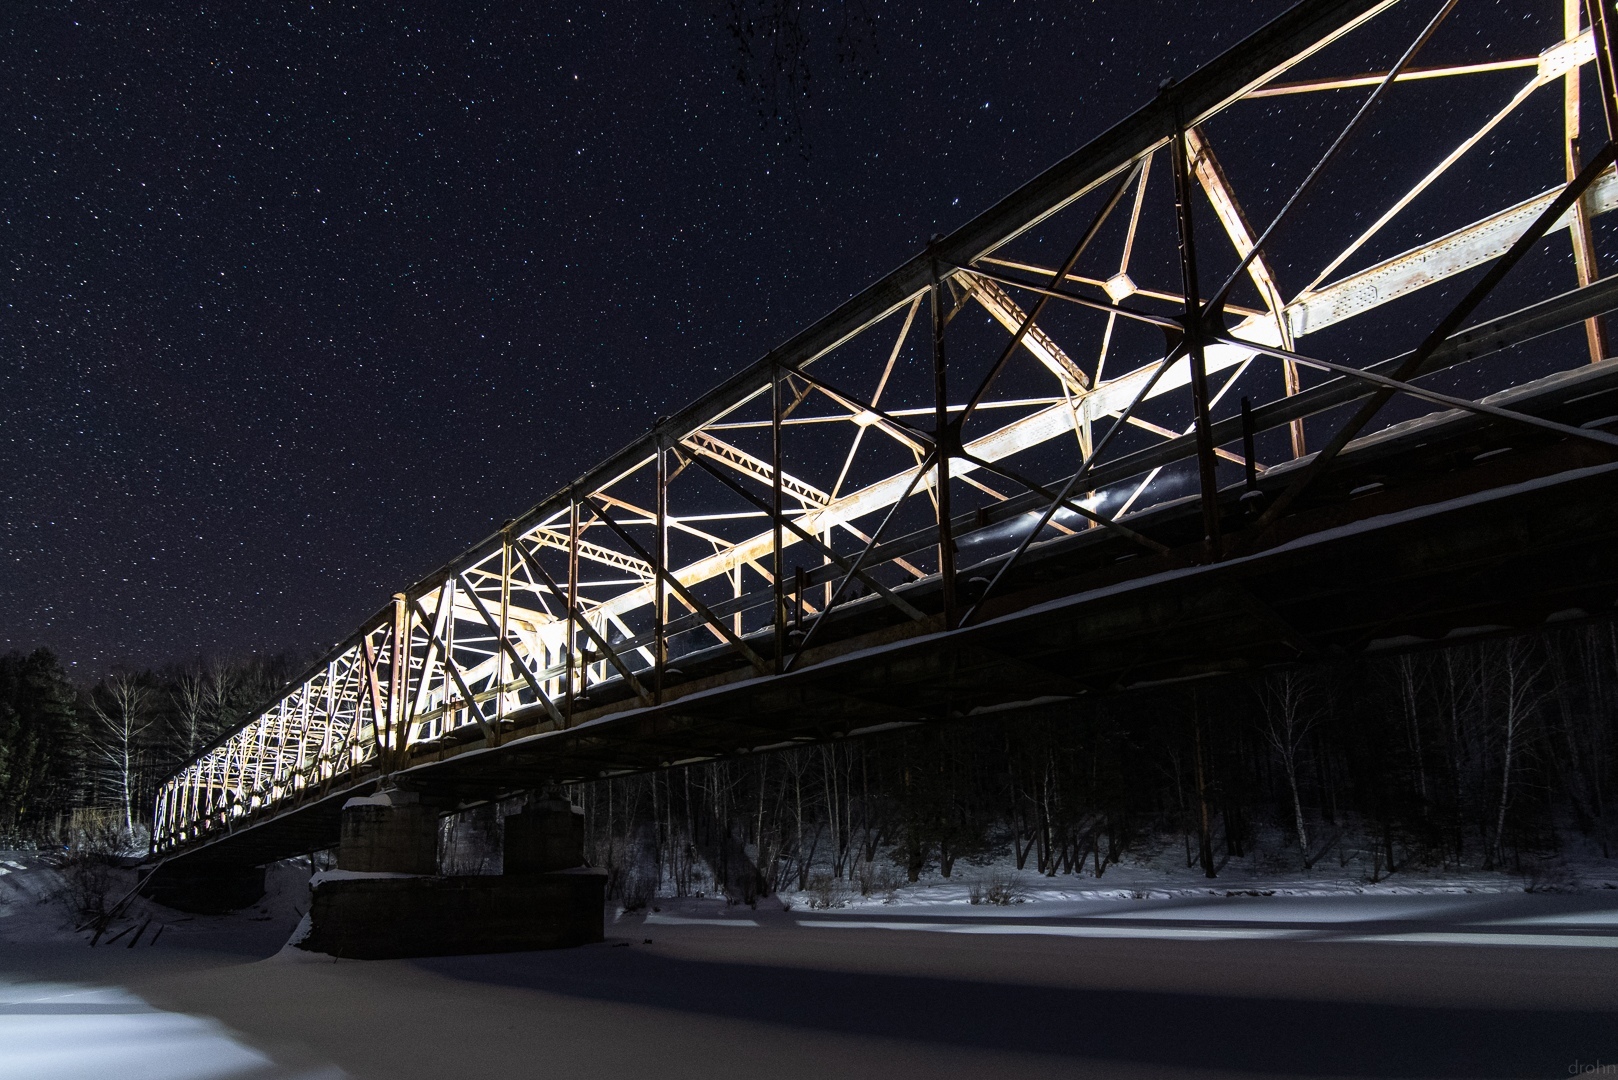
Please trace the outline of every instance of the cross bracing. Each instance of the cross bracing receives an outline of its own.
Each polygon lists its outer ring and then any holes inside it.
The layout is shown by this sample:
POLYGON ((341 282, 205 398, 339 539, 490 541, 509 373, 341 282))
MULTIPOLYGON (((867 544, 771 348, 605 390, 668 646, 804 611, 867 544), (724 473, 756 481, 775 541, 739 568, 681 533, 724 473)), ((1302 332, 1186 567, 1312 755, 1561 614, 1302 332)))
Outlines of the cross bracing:
POLYGON ((814 664, 838 640, 955 631, 985 617, 1041 549, 1112 541, 1145 558, 1184 547, 1157 524, 1166 508, 1197 503, 1203 524, 1197 557, 1212 562, 1265 547, 1276 524, 1328 468, 1407 426, 1472 415, 1610 448, 1618 438, 1514 409, 1518 396, 1561 371, 1605 379, 1609 353, 1602 313, 1618 305, 1614 279, 1603 278, 1600 220, 1618 204, 1610 136, 1618 111, 1605 9, 1573 0, 1522 0, 1512 5, 1552 29, 1514 54, 1466 56, 1468 5, 1407 0, 1309 0, 1157 99, 431 575, 408 587, 262 712, 167 781, 156 800, 155 848, 166 852, 419 764, 746 680, 770 680, 814 664), (1274 490, 1233 519, 1220 494, 1274 490))

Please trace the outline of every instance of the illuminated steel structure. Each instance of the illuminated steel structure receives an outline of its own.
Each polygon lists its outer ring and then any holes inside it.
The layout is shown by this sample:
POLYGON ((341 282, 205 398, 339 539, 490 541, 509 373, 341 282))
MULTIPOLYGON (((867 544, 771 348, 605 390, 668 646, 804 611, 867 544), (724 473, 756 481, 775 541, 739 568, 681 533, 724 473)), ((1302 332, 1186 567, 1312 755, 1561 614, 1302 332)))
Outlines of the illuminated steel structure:
MULTIPOLYGON (((950 706, 893 700, 778 724, 747 713, 789 715, 795 676, 897 643, 945 643, 1064 594, 1252 558, 1301 535, 1293 517, 1310 507, 1376 497, 1397 472, 1348 468, 1388 447, 1419 447, 1468 422, 1502 433, 1474 459, 1532 442, 1573 448, 1573 464, 1611 461, 1618 437, 1543 402, 1594 399, 1615 383, 1601 313, 1618 305, 1618 288, 1598 271, 1597 219, 1618 205, 1610 136, 1617 126, 1608 15, 1577 0, 1516 3, 1542 38, 1508 56, 1456 57, 1469 10, 1451 0, 1318 0, 1301 4, 1116 126, 442 568, 404 590, 260 713, 163 784, 155 805, 154 851, 177 855, 307 809, 388 783, 430 787, 437 770, 487 797, 541 775, 565 782, 959 714, 1043 696, 1051 666, 977 693, 958 685, 950 706), (725 696, 734 701, 722 730, 690 719, 725 696), (1058 555, 1089 569, 1056 574, 1058 555)), ((289 837, 256 851, 261 858, 305 843, 289 837)), ((843 692, 822 679, 820 702, 843 692)))

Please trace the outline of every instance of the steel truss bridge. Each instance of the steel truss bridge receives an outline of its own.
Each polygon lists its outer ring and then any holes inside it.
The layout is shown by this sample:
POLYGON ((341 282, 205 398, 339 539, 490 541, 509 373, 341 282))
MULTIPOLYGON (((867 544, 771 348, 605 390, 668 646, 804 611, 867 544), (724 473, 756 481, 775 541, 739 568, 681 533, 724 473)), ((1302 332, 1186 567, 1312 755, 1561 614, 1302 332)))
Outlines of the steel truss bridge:
POLYGON ((404 589, 258 714, 165 782, 155 801, 154 853, 174 860, 254 863, 334 844, 342 801, 386 784, 415 788, 452 807, 547 783, 574 782, 1204 674, 1367 650, 1611 607, 1618 592, 1618 373, 1601 315, 1618 305, 1608 213, 1618 205, 1613 9, 1576 0, 1306 0, 1124 120, 432 574, 404 589))

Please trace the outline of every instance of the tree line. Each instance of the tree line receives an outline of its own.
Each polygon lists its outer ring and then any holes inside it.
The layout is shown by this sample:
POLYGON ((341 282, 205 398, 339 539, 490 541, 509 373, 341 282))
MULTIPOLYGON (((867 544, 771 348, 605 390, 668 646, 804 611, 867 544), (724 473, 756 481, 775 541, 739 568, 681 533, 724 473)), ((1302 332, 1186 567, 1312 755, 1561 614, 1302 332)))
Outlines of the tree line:
POLYGON ((1232 858, 1282 871, 1350 873, 1374 880, 1413 870, 1499 870, 1543 877, 1569 852, 1612 857, 1618 699, 1618 625, 1603 620, 1383 657, 1326 660, 1247 676, 1207 679, 985 719, 957 721, 586 784, 574 796, 585 810, 590 861, 608 869, 611 894, 634 905, 660 893, 718 892, 743 902, 777 891, 835 884, 865 892, 991 860, 1044 875, 1101 876, 1128 857, 1183 858, 1187 871, 1215 879, 1232 858))
MULTIPOLYGON (((608 870, 612 895, 634 902, 662 893, 718 892, 743 901, 822 879, 867 891, 993 859, 1039 874, 1101 876, 1125 859, 1180 857, 1191 872, 1216 877, 1231 859, 1259 860, 1277 870, 1326 869, 1378 878, 1412 869, 1537 871, 1571 850, 1610 859, 1614 847, 1618 720, 1618 622, 1600 619, 1393 655, 1322 660, 1251 675, 1204 679, 987 718, 936 724, 579 785, 571 795, 586 811, 588 859, 608 870)), ((245 721, 280 693, 296 666, 294 657, 196 661, 74 684, 49 650, 0 656, 0 840, 47 839, 73 811, 95 807, 138 842, 158 783, 210 742, 245 721)))
POLYGON ((75 684, 54 652, 44 649, 0 655, 0 843, 56 843, 76 811, 97 810, 117 824, 125 843, 141 843, 148 827, 157 785, 214 739, 247 720, 282 691, 298 663, 293 656, 200 659, 149 670, 120 669, 90 684, 75 684))

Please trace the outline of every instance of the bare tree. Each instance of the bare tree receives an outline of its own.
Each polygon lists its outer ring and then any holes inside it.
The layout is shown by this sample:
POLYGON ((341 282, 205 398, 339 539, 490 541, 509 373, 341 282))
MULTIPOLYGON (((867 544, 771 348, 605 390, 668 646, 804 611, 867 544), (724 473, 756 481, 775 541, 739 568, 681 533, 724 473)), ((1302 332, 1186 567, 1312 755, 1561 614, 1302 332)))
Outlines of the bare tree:
POLYGON ((1305 869, 1311 867, 1313 862, 1298 782, 1298 757, 1305 740, 1316 723, 1318 712, 1313 706, 1311 688, 1301 673, 1289 669, 1267 677, 1259 689, 1264 717, 1263 735, 1280 760, 1289 789, 1299 843, 1305 869))
POLYGON ((1418 707, 1416 658, 1407 654, 1400 657, 1396 663, 1400 694, 1408 727, 1411 751, 1417 769, 1418 789, 1421 798, 1423 815, 1427 812, 1429 797, 1425 761, 1425 754, 1418 707))
POLYGON ((204 686, 204 696, 207 710, 212 719, 215 731, 230 729, 234 716, 234 697, 237 680, 237 671, 222 657, 213 657, 209 663, 204 686))
POLYGON ((809 750, 795 748, 780 755, 784 766, 784 773, 792 791, 794 829, 793 860, 796 869, 797 887, 800 891, 807 889, 810 872, 823 829, 823 823, 814 812, 814 791, 810 789, 807 808, 805 804, 805 780, 811 778, 813 763, 809 750))
POLYGON ((149 715, 149 691, 127 672, 113 674, 101 685, 99 694, 91 694, 91 704, 99 729, 95 742, 96 748, 119 792, 126 836, 134 835, 133 806, 137 788, 140 739, 153 723, 149 715))
POLYGON ((1532 642, 1525 638, 1514 638, 1485 654, 1485 677, 1491 680, 1499 703, 1500 725, 1500 785, 1491 855, 1492 864, 1498 868, 1504 861, 1504 829, 1510 800, 1514 766, 1527 741, 1528 725, 1540 702, 1538 684, 1545 664, 1535 657, 1532 642))
POLYGON ((183 744, 185 756, 188 760, 195 757, 204 739, 204 722, 208 708, 207 684, 201 670, 187 667, 174 681, 170 693, 178 723, 178 735, 183 744))
POLYGON ((1218 875, 1213 855, 1208 776, 1206 761, 1202 702, 1198 693, 1194 689, 1191 700, 1192 710, 1191 715, 1194 744, 1195 779, 1198 798, 1199 852, 1199 861, 1205 876, 1211 879, 1218 875))
POLYGON ((853 802, 852 789, 853 755, 844 743, 830 743, 820 746, 820 756, 823 772, 823 789, 827 818, 833 842, 832 856, 834 877, 840 879, 844 876, 853 836, 852 828, 853 802))
POLYGON ((759 874, 759 893, 767 894, 777 891, 782 883, 782 856, 785 845, 780 826, 783 817, 786 788, 784 784, 770 784, 769 766, 776 759, 768 754, 757 757, 757 798, 755 823, 756 853, 755 863, 759 874), (767 795, 773 791, 773 803, 767 806, 767 795))
POLYGON ((1482 689, 1480 685, 1482 664, 1470 645, 1442 652, 1445 698, 1448 720, 1447 740, 1453 809, 1452 828, 1457 866, 1464 862, 1467 815, 1469 804, 1468 792, 1474 787, 1471 777, 1483 767, 1472 763, 1482 756, 1474 732, 1481 709, 1482 689))

